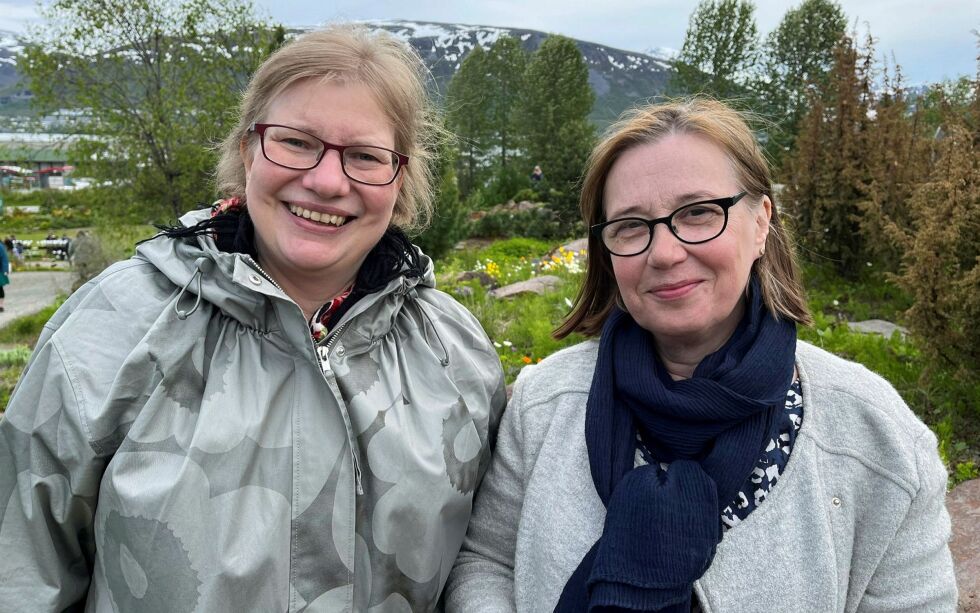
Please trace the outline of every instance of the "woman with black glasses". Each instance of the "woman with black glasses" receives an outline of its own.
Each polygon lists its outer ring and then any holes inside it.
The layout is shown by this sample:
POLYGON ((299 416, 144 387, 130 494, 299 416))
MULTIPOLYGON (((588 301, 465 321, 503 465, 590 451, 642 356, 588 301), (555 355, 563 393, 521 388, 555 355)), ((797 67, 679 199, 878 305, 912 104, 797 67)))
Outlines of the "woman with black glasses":
POLYGON ((433 263, 407 240, 404 230, 421 225, 430 207, 429 161, 434 137, 419 56, 395 37, 339 26, 299 36, 272 55, 257 71, 245 93, 237 126, 223 144, 217 177, 224 198, 210 210, 192 212, 74 294, 49 322, 0 425, 0 611, 428 611, 435 608, 465 533, 474 490, 489 463, 490 442, 506 397, 498 355, 475 319, 450 297, 434 289, 433 263))
POLYGON ((889 384, 865 369, 796 339, 796 326, 811 322, 787 230, 778 217, 767 164, 743 118, 719 102, 696 100, 638 108, 616 123, 588 161, 581 199, 584 220, 591 229, 588 270, 575 307, 556 334, 582 333, 597 338, 569 348, 522 372, 502 422, 493 462, 476 500, 469 531, 446 590, 449 611, 829 611, 953 611, 957 598, 948 540, 951 525, 944 506, 946 473, 937 453, 935 436, 916 418, 889 384))

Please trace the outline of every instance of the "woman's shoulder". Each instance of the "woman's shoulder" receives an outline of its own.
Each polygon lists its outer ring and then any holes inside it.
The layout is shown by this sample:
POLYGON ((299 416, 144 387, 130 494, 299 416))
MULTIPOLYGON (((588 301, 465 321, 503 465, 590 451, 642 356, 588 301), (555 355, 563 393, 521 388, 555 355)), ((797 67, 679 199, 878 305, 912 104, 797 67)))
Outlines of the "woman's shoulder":
POLYGON ((590 389, 598 351, 598 340, 591 339, 560 350, 550 355, 539 363, 525 367, 519 375, 515 387, 515 396, 519 389, 522 406, 527 407, 550 402, 560 396, 569 395, 587 395, 590 389))
POLYGON ((921 448, 935 454, 935 437, 927 426, 916 416, 891 384, 879 375, 860 364, 840 357, 808 343, 798 342, 797 361, 803 393, 804 431, 825 451, 854 457, 888 474, 911 479, 921 459, 917 455, 921 448))
POLYGON ((116 325, 129 326, 138 325, 139 320, 158 315, 160 308, 171 299, 175 286, 153 265, 138 256, 113 264, 97 276, 85 283, 73 293, 51 319, 46 327, 53 330, 60 328, 71 320, 77 334, 87 330, 103 335, 107 326, 116 325), (99 326, 91 327, 87 317, 80 317, 84 312, 98 317, 99 326), (116 317, 105 317, 109 313, 114 313, 116 317))

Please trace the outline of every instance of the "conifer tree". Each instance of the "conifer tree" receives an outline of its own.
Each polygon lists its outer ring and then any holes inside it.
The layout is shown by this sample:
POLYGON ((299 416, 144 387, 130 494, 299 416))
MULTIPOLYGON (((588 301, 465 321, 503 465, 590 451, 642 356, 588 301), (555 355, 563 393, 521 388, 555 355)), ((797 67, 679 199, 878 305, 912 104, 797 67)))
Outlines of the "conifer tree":
POLYGON ((896 280, 912 295, 913 305, 906 313, 906 322, 928 353, 959 369, 959 376, 976 381, 980 376, 976 368, 980 360, 980 243, 977 239, 980 234, 980 94, 978 77, 974 87, 974 100, 965 116, 950 105, 945 107, 942 131, 932 143, 932 166, 928 178, 917 186, 908 202, 912 217, 909 229, 896 228, 896 234, 904 234, 906 250, 902 260, 902 273, 896 280))
POLYGON ((790 159, 786 200, 793 210, 801 243, 813 254, 832 260, 839 273, 852 277, 858 277, 866 260, 866 247, 861 237, 859 222, 861 212, 858 203, 865 199, 867 172, 865 157, 871 99, 870 85, 873 50, 869 45, 860 53, 849 37, 844 37, 835 50, 835 61, 827 83, 804 118, 796 149, 790 159))
POLYGON ((518 40, 508 36, 503 36, 496 41, 488 51, 486 61, 490 87, 486 97, 489 104, 490 129, 499 167, 506 168, 518 149, 517 109, 524 86, 527 57, 518 40))
POLYGON ((457 166, 459 189, 464 198, 485 179, 485 167, 491 132, 490 127, 491 121, 486 100, 493 84, 488 76, 488 58, 482 47, 475 46, 464 59, 448 86, 446 101, 446 126, 457 135, 459 145, 458 150, 457 166))
POLYGON ((893 78, 885 72, 883 92, 875 100, 873 121, 868 132, 865 160, 867 171, 866 199, 859 202, 861 233, 878 267, 890 272, 897 272, 904 248, 904 236, 912 231, 912 214, 909 201, 918 184, 926 179, 929 172, 928 147, 922 124, 920 109, 911 110, 903 85, 900 68, 896 66, 893 78))
POLYGON ((588 68, 580 51, 572 39, 555 35, 546 38, 529 60, 525 76, 524 94, 521 98, 519 120, 524 136, 524 148, 529 164, 541 165, 548 184, 556 191, 550 198, 561 210, 566 223, 577 221, 578 181, 595 138, 594 128, 587 118, 595 98, 588 81, 588 68))
POLYGON ((705 93, 721 99, 736 97, 745 93, 745 85, 756 64, 758 56, 758 37, 754 14, 755 7, 751 0, 701 0, 691 16, 681 51, 675 65, 675 75, 671 83, 671 89, 682 94, 705 93))

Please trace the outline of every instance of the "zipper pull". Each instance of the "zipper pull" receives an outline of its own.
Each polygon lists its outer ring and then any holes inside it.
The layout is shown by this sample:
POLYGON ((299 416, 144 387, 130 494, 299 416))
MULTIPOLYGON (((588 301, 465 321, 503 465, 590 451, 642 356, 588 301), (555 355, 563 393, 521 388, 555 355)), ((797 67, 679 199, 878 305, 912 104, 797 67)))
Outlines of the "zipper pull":
POLYGON ((329 360, 329 349, 325 346, 318 346, 316 349, 322 371, 324 373, 330 372, 331 368, 329 360))
POLYGON ((357 495, 363 495, 364 493, 362 482, 362 475, 359 463, 356 455, 352 449, 352 456, 354 473, 356 490, 357 495))

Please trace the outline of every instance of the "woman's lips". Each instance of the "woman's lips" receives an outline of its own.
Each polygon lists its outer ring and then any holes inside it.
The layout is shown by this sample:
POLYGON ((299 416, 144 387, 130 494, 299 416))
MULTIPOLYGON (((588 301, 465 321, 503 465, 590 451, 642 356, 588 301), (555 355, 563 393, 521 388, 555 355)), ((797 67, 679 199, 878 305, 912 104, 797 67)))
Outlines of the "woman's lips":
POLYGON ((661 285, 650 291, 658 298, 664 300, 671 300, 684 297, 693 291, 702 281, 697 280, 690 280, 677 283, 661 285))

